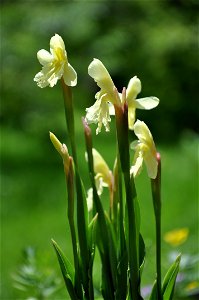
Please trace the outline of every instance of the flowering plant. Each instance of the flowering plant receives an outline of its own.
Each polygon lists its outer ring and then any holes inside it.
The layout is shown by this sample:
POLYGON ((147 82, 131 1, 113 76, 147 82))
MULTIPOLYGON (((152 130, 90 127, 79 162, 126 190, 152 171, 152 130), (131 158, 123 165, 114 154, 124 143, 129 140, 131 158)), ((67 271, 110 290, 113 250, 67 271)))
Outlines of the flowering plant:
POLYGON ((140 209, 134 179, 141 171, 144 162, 146 166, 149 179, 150 177, 155 219, 156 243, 156 273, 150 299, 167 300, 172 299, 180 261, 179 255, 162 280, 161 275, 161 155, 157 152, 151 132, 144 122, 136 119, 136 108, 149 110, 159 105, 159 99, 155 97, 137 98, 141 90, 141 83, 137 76, 131 78, 127 87, 119 93, 108 71, 99 59, 94 59, 88 67, 88 73, 95 81, 100 89, 95 96, 96 102, 90 107, 86 109, 86 115, 83 120, 86 148, 86 159, 91 183, 91 187, 86 194, 79 171, 76 150, 74 117, 72 93, 72 89, 77 83, 77 73, 70 64, 69 65, 63 39, 56 33, 50 40, 50 53, 45 50, 40 50, 37 55, 39 62, 44 66, 34 79, 41 88, 48 86, 53 87, 60 78, 63 92, 68 135, 70 140, 70 150, 58 140, 54 134, 50 132, 50 139, 63 160, 64 170, 66 179, 68 202, 68 215, 73 251, 73 265, 67 258, 56 242, 52 241, 55 249, 65 284, 71 299, 85 299, 90 300, 95 299, 95 293, 93 271, 96 247, 99 251, 101 262, 101 297, 106 300, 143 299, 141 293, 142 273, 145 262, 145 245, 140 230, 140 209), (111 115, 116 115, 117 153, 113 170, 110 169, 100 153, 93 147, 90 123, 97 123, 96 134, 100 133, 103 125, 108 132, 111 115), (109 212, 102 206, 103 188, 109 188, 109 212), (133 130, 138 140, 130 144, 129 139, 129 130, 133 130), (134 161, 130 162, 130 149, 135 150, 134 161))

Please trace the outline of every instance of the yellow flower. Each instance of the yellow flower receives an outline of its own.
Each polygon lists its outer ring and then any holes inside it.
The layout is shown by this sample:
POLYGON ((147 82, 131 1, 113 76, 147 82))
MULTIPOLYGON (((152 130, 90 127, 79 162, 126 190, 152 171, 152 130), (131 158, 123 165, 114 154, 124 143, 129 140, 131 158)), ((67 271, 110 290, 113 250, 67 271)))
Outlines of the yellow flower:
POLYGON ((133 130, 133 128, 135 120, 135 112, 136 108, 141 109, 149 110, 156 107, 159 103, 159 99, 155 97, 148 97, 137 99, 136 100, 137 95, 141 92, 141 82, 139 78, 136 77, 138 76, 133 76, 135 77, 131 78, 128 84, 126 92, 126 99, 128 106, 128 115, 129 129, 133 130))
POLYGON ((177 246, 185 242, 188 236, 189 232, 188 228, 180 228, 182 229, 177 229, 170 231, 166 233, 165 232, 164 239, 167 243, 168 243, 173 246, 177 246))
MULTIPOLYGON (((112 173, 109 168, 105 161, 99 153, 95 148, 92 149, 93 159, 94 171, 96 175, 95 176, 95 182, 98 195, 101 195, 103 191, 103 187, 108 187, 111 192, 112 188, 112 183, 113 177, 112 173)), ((91 211, 93 207, 93 190, 91 187, 87 192, 87 203, 88 211, 91 211)), ((87 160, 87 156, 86 154, 86 158, 87 160)))
POLYGON ((191 291, 195 289, 199 288, 199 282, 197 281, 193 281, 188 284, 187 285, 185 288, 186 291, 191 291))
POLYGON ((48 86, 52 87, 56 85, 57 81, 63 77, 65 84, 69 86, 75 86, 77 83, 77 76, 76 72, 72 66, 68 62, 67 55, 62 37, 56 34, 50 39, 50 52, 43 49, 38 51, 37 57, 41 65, 43 66, 41 71, 34 76, 34 81, 36 81, 38 86, 42 88, 48 86))
POLYGON ((93 157, 94 171, 96 175, 95 176, 96 187, 99 195, 101 195, 102 191, 103 191, 103 187, 107 187, 111 188, 112 184, 112 172, 110 171, 108 166, 105 161, 96 149, 92 148, 93 157))
POLYGON ((117 92, 113 82, 110 75, 105 67, 101 61, 97 59, 93 59, 91 63, 88 68, 88 73, 95 81, 101 90, 95 95, 96 101, 93 106, 86 109, 86 121, 89 123, 97 123, 98 127, 96 131, 97 135, 101 130, 102 125, 104 125, 106 131, 109 131, 109 122, 111 121, 110 114, 110 103, 115 104, 120 104, 119 95, 117 92))
POLYGON ((131 148, 135 150, 134 161, 134 165, 131 167, 130 172, 134 177, 138 175, 140 172, 144 161, 146 166, 148 175, 150 178, 155 179, 157 175, 158 165, 156 154, 157 154, 153 138, 149 129, 145 123, 139 120, 137 120, 133 128, 135 133, 139 140, 134 142, 131 144, 131 148))

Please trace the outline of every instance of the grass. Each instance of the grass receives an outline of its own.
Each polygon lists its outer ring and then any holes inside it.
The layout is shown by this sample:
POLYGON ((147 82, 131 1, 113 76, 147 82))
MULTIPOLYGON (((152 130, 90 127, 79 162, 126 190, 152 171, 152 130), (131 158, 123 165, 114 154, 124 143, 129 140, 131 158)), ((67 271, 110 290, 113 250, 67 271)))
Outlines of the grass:
MULTIPOLYGON (((60 276, 59 267, 50 241, 53 237, 62 247, 72 261, 71 243, 66 215, 66 194, 64 178, 62 170, 62 163, 48 141, 43 148, 38 142, 37 137, 28 138, 25 133, 5 132, 7 148, 2 148, 2 219, 1 228, 2 238, 1 255, 2 259, 1 264, 2 280, 1 299, 7 300, 18 299, 18 293, 12 287, 13 282, 11 276, 16 270, 20 262, 22 250, 29 245, 35 246, 45 262, 43 267, 52 269, 60 276), (13 141, 24 141, 15 148, 18 150, 13 149, 13 141)), ((174 249, 163 241, 162 245, 163 261, 163 275, 169 267, 168 255, 172 249, 178 252, 193 254, 198 253, 198 229, 197 168, 197 156, 196 152, 198 141, 195 137, 186 135, 176 145, 158 147, 162 157, 162 230, 163 234, 172 229, 184 227, 188 227, 190 233, 187 241, 182 245, 174 249)), ((144 171, 136 180, 137 191, 140 202, 142 220, 141 229, 146 245, 147 258, 143 276, 143 285, 152 284, 155 277, 154 256, 155 251, 154 232, 154 222, 152 202, 150 191, 150 183, 144 171)), ((101 152, 112 168, 115 153, 114 142, 114 135, 103 134, 98 139, 94 136, 94 145, 101 152)), ((84 161, 84 142, 82 129, 78 129, 77 134, 80 168, 81 173, 88 189, 89 185, 87 173, 87 167, 84 161)), ((96 263, 94 273, 99 285, 99 264, 96 263)), ((64 289, 55 299, 66 299, 66 294, 64 289)))

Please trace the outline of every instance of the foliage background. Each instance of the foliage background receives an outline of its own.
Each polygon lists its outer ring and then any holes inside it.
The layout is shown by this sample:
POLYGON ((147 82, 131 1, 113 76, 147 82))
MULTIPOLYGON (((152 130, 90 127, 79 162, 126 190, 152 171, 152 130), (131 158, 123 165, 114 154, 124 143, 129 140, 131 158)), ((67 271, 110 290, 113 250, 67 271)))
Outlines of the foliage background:
MULTIPOLYGON (((152 95, 157 96, 161 101, 157 108, 150 112, 138 111, 137 116, 149 125, 163 158, 163 232, 174 228, 187 226, 191 231, 187 243, 179 251, 193 253, 197 253, 197 213, 198 209, 197 194, 197 141, 198 111, 196 86, 198 86, 198 46, 196 36, 198 32, 197 13, 198 5, 196 0, 154 1, 37 1, 26 1, 1 1, 1 96, 2 100, 1 111, 1 160, 2 172, 1 176, 2 238, 1 244, 2 256, 1 270, 2 274, 2 299, 16 299, 16 291, 11 288, 12 282, 10 274, 14 272, 20 260, 21 250, 28 245, 35 245, 42 254, 44 261, 59 273, 57 263, 50 242, 51 237, 55 238, 71 256, 70 240, 66 219, 65 187, 61 163, 49 141, 48 130, 52 131, 67 144, 62 96, 59 84, 54 88, 39 89, 33 81, 33 77, 41 68, 36 58, 37 51, 42 48, 48 50, 50 37, 56 33, 60 34, 64 39, 70 62, 78 74, 78 86, 74 90, 74 100, 76 112, 76 125, 80 167, 87 187, 89 187, 84 159, 84 144, 81 118, 85 113, 85 108, 92 105, 97 88, 87 73, 87 67, 94 57, 99 58, 106 66, 119 90, 126 86, 131 76, 138 75, 143 85, 141 97, 152 95), (68 243, 64 242, 67 235, 68 243)), ((142 174, 137 182, 142 209, 142 230, 146 239, 149 260, 144 281, 147 285, 154 277, 153 263, 154 239, 153 227, 148 225, 153 223, 151 199, 148 193, 150 184, 142 174)), ((101 151, 111 167, 115 154, 114 139, 114 128, 111 134, 102 133, 95 141, 95 147, 101 151)), ((166 269, 166 257, 171 248, 163 243, 163 250, 166 269)), ((96 277, 99 273, 96 266, 96 277)))

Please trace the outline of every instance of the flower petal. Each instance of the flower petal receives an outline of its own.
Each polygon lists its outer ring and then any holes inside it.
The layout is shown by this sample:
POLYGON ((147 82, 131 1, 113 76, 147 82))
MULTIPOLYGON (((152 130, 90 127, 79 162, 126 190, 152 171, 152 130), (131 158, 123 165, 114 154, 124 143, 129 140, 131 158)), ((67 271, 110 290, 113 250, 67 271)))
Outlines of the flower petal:
POLYGON ((135 109, 134 105, 129 104, 128 109, 128 121, 129 129, 132 130, 134 129, 135 115, 135 109))
POLYGON ((136 108, 149 110, 156 107, 159 103, 159 99, 156 97, 150 96, 152 97, 148 97, 137 99, 135 99, 135 106, 136 108))
POLYGON ((87 192, 87 197, 86 198, 88 211, 90 212, 92 210, 93 206, 93 189, 91 188, 89 188, 87 192))
POLYGON ((94 80, 99 81, 102 79, 107 78, 111 77, 110 76, 110 75, 105 67, 102 62, 98 59, 94 58, 92 62, 90 64, 88 68, 88 73, 94 80))
POLYGON ((52 62, 53 61, 53 57, 52 54, 47 51, 43 49, 39 50, 37 53, 37 57, 41 65, 43 65, 43 66, 52 62))
POLYGON ((131 141, 130 148, 131 149, 136 150, 137 146, 138 146, 139 142, 140 141, 136 140, 132 142, 131 141))
POLYGON ((63 39, 57 34, 55 34, 50 40, 50 48, 52 49, 61 48, 61 49, 65 50, 65 45, 63 39))
POLYGON ((114 106, 113 104, 109 102, 108 104, 109 106, 109 114, 111 115, 115 115, 115 111, 114 106))
POLYGON ((146 165, 148 176, 153 179, 155 179, 157 176, 158 167, 158 163, 156 158, 152 152, 150 151, 146 151, 148 152, 144 153, 144 160, 146 165))
POLYGON ((139 78, 136 77, 138 76, 133 76, 135 77, 131 78, 128 84, 126 92, 126 96, 127 102, 128 102, 135 99, 137 96, 141 91, 141 82, 139 78))
POLYGON ((131 166, 130 173, 131 174, 135 177, 138 175, 139 175, 140 172, 142 168, 143 162, 143 155, 142 151, 137 150, 135 154, 134 160, 135 162, 133 166, 131 166))
POLYGON ((86 109, 86 116, 85 118, 88 123, 88 124, 93 123, 97 123, 98 121, 99 110, 100 110, 101 99, 98 99, 91 107, 87 108, 86 109))
POLYGON ((110 186, 111 182, 111 174, 108 166, 103 158, 95 148, 92 149, 93 157, 94 167, 94 171, 96 174, 96 176, 101 177, 103 181, 102 184, 104 186, 110 186))
POLYGON ((113 92, 114 85, 110 75, 109 73, 103 64, 99 59, 95 59, 95 57, 92 62, 90 64, 88 68, 88 74, 96 81, 98 86, 102 89, 104 90, 113 92))
POLYGON ((41 88, 44 88, 49 85, 49 83, 46 79, 43 73, 44 72, 39 72, 35 75, 34 80, 36 83, 37 81, 37 85, 41 88))
POLYGON ((109 131, 109 122, 111 121, 109 113, 109 106, 107 102, 105 101, 103 101, 103 95, 101 98, 97 99, 97 100, 94 104, 94 105, 88 108, 86 108, 86 119, 89 124, 92 123, 98 123, 98 127, 96 131, 96 135, 97 134, 101 131, 102 123, 107 131, 109 131))
POLYGON ((135 124, 134 125, 134 132, 140 141, 142 143, 151 144, 151 141, 153 141, 153 138, 149 129, 145 123, 143 121, 137 120, 135 124))
POLYGON ((103 185, 104 187, 103 183, 103 179, 100 174, 97 174, 95 177, 95 182, 98 195, 101 195, 103 191, 103 185))
POLYGON ((77 83, 77 74, 73 67, 68 63, 69 64, 65 65, 63 76, 65 84, 69 86, 75 86, 77 83))

